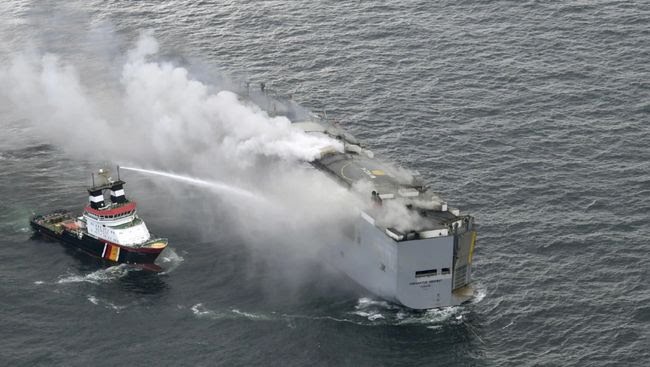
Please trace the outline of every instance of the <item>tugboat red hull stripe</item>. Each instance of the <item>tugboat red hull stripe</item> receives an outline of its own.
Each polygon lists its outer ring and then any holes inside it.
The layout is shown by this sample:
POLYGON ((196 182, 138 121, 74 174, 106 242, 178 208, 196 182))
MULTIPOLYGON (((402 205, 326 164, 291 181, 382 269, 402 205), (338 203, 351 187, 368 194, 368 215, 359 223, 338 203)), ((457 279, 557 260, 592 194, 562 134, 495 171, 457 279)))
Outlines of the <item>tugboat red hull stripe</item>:
POLYGON ((119 215, 127 213, 136 209, 136 202, 130 202, 123 206, 113 209, 104 210, 100 210, 94 209, 89 206, 86 206, 85 210, 89 213, 99 216, 104 216, 119 215))

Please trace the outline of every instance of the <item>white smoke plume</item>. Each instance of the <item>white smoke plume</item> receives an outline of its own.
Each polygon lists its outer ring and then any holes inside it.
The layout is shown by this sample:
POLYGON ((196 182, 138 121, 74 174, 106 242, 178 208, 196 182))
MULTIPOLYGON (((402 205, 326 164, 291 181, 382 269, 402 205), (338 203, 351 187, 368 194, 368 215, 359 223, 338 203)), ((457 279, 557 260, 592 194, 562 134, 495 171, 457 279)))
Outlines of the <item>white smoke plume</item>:
POLYGON ((312 160, 319 156, 321 150, 331 146, 341 151, 342 145, 333 139, 308 135, 293 127, 287 117, 271 117, 255 105, 228 91, 211 91, 210 87, 191 77, 187 69, 165 62, 151 61, 158 51, 158 43, 149 32, 140 37, 135 48, 129 51, 126 63, 123 65, 117 99, 101 100, 107 96, 94 94, 93 87, 82 83, 74 65, 63 62, 56 55, 48 54, 33 59, 23 54, 12 56, 8 67, 0 72, 0 84, 15 86, 0 92, 2 97, 11 101, 23 117, 37 124, 36 134, 46 133, 46 138, 72 152, 111 157, 116 160, 125 159, 142 164, 151 164, 152 160, 160 162, 168 162, 186 153, 189 145, 196 153, 218 157, 222 162, 233 161, 240 165, 252 165, 261 157, 275 157, 286 160, 312 160))
MULTIPOLYGON (((176 216, 175 220, 187 222, 194 233, 207 239, 224 230, 233 233, 264 256, 277 245, 304 256, 314 256, 338 236, 336 229, 356 216, 357 198, 315 170, 300 163, 317 158, 323 149, 344 149, 339 141, 323 136, 309 135, 294 127, 286 117, 271 116, 246 98, 227 90, 227 86, 204 83, 186 68, 158 56, 160 45, 151 32, 144 32, 128 51, 107 56, 95 51, 53 52, 44 44, 17 42, 0 50, 0 95, 1 127, 4 131, 17 123, 27 131, 28 140, 49 143, 61 149, 74 159, 130 165, 191 176, 240 188, 264 198, 258 201, 243 200, 236 195, 225 195, 208 190, 200 193, 200 200, 193 196, 197 188, 158 179, 160 196, 171 199, 156 204, 176 216)), ((4 144, 17 137, 3 134, 4 144)))

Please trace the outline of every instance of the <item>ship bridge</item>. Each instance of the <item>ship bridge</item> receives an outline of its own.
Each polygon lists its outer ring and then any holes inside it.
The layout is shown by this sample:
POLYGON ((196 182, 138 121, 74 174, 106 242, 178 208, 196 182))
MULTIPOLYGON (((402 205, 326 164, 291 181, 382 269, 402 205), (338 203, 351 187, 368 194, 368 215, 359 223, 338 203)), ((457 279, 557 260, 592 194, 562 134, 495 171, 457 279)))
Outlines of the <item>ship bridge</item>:
POLYGON ((137 217, 137 208, 136 203, 128 200, 125 195, 124 188, 125 182, 119 179, 114 180, 109 176, 110 172, 106 170, 100 170, 96 181, 93 173, 93 185, 88 189, 89 195, 89 203, 84 210, 83 217, 89 234, 97 238, 121 245, 132 246, 144 243, 150 239, 151 235, 144 222, 137 217), (106 201, 105 195, 110 195, 110 199, 106 201))

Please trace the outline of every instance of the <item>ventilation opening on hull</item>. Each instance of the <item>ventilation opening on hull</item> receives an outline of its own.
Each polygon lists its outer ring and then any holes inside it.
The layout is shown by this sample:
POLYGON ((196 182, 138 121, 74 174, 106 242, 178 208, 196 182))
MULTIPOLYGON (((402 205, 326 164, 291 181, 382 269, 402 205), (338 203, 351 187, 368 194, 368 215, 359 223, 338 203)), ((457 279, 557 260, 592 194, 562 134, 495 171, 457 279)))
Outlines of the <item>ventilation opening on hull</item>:
POLYGON ((416 271, 415 274, 416 278, 432 276, 436 276, 437 274, 437 269, 432 269, 428 270, 416 271))
POLYGON ((467 269, 467 265, 461 265, 456 268, 454 274, 454 282, 453 280, 454 285, 453 289, 456 289, 464 286, 468 283, 466 281, 467 269))

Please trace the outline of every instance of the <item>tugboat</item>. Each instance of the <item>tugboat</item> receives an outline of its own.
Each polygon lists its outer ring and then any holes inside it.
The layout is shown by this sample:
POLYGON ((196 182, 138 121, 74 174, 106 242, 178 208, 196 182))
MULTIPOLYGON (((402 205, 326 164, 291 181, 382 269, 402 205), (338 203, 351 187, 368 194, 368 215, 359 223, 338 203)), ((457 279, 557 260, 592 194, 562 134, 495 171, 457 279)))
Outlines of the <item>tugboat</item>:
POLYGON ((146 269, 158 271, 162 269, 153 263, 159 255, 167 246, 168 242, 167 238, 157 238, 149 232, 144 221, 138 217, 136 210, 136 203, 127 199, 124 190, 125 182, 119 179, 119 165, 117 169, 118 179, 114 181, 110 176, 110 171, 106 169, 100 169, 98 173, 98 182, 95 184, 95 173, 92 174, 92 187, 88 188, 89 198, 89 204, 85 207, 81 216, 75 217, 69 211, 57 210, 45 215, 36 215, 30 221, 31 226, 36 232, 79 249, 91 255, 105 260, 110 263, 119 263, 136 264, 146 269), (109 201, 104 197, 110 195, 109 201))

